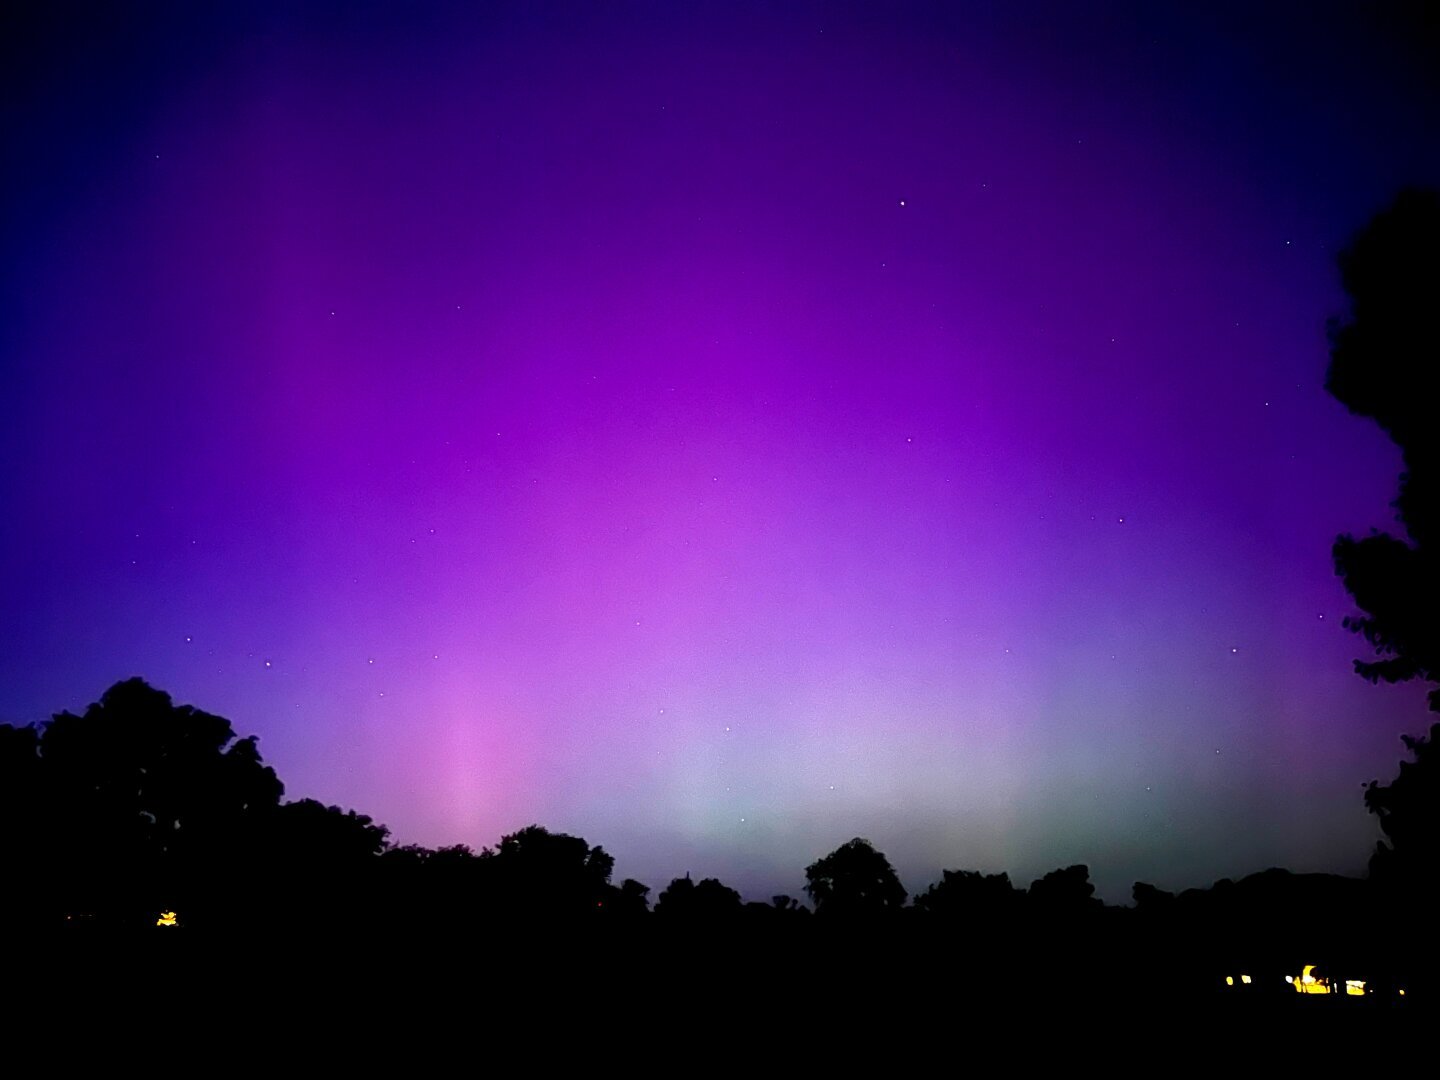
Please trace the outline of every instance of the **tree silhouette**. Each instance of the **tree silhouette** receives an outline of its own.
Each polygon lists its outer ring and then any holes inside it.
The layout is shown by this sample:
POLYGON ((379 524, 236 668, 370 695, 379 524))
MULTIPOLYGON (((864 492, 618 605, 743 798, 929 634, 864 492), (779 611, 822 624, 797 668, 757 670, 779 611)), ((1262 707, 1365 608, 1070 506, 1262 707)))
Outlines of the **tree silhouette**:
MULTIPOLYGON (((1343 285, 1351 300, 1351 320, 1332 323, 1327 390, 1356 414, 1374 419, 1403 452, 1404 470, 1394 508, 1409 540, 1377 532, 1359 540, 1346 533, 1337 539, 1333 551, 1337 571, 1364 616, 1346 618, 1345 624, 1374 646, 1378 659, 1355 661, 1356 671, 1372 681, 1398 682, 1418 677, 1434 683, 1440 676, 1440 565, 1436 561, 1437 517, 1440 513, 1440 421, 1428 381, 1440 372, 1440 193, 1414 190, 1404 192, 1347 247, 1339 259, 1343 285)), ((1440 691, 1430 692, 1430 708, 1440 710, 1440 691)))
POLYGON ((41 775, 40 732, 37 728, 0 725, 0 867, 7 883, 0 891, 0 917, 8 924, 27 924, 43 917, 55 904, 54 883, 45 871, 51 836, 41 775))
POLYGON ((378 867, 377 858, 385 847, 388 830, 367 816, 308 798, 280 806, 269 818, 255 872, 263 890, 254 900, 256 908, 264 911, 263 921, 300 921, 320 930, 329 925, 341 928, 374 915, 369 905, 378 867))
MULTIPOLYGON (((384 849, 388 830, 385 826, 375 824, 369 816, 307 798, 281 806, 275 814, 271 840, 275 845, 283 845, 287 857, 298 864, 306 863, 320 870, 377 856, 384 849)), ((443 858, 445 849, 432 854, 432 858, 443 858)))
POLYGON ((4 772, 15 774, 19 787, 5 796, 0 847, 8 860, 21 859, 23 887, 44 890, 41 906, 117 922, 152 922, 159 908, 211 902, 254 850, 254 837, 277 808, 284 786, 261 760, 254 737, 238 738, 228 720, 187 706, 175 706, 169 695, 136 678, 115 684, 81 715, 62 713, 37 729, 9 729, 0 743, 4 772))
POLYGON ((1052 917, 1074 915, 1097 909, 1101 906, 1101 902, 1094 898, 1095 889, 1088 876, 1088 866, 1081 863, 1049 872, 1032 883, 1028 891, 1029 901, 1033 909, 1052 917))
POLYGON ((1144 915, 1166 915, 1170 913, 1176 901, 1175 894, 1145 882, 1135 882, 1132 888, 1132 897, 1137 911, 1144 915))
POLYGON ((806 868, 806 891, 816 907, 816 913, 847 916, 874 915, 896 910, 904 905, 907 894, 886 857, 867 840, 856 837, 806 868))
POLYGON ((649 912, 648 895, 650 891, 649 887, 634 879, 626 878, 618 889, 614 890, 608 903, 614 914, 630 917, 640 916, 649 912))
POLYGON ((1383 883, 1418 897, 1422 891, 1427 897, 1440 869, 1440 774, 1440 723, 1432 726, 1428 737, 1401 736, 1414 761, 1400 763, 1399 776, 1387 786, 1373 780, 1367 787, 1365 798, 1367 808, 1379 818, 1381 827, 1390 843, 1379 842, 1371 864, 1372 875, 1383 883))
MULTIPOLYGON (((1349 322, 1332 324, 1327 389, 1354 413, 1374 419, 1402 451, 1404 467, 1394 507, 1407 538, 1377 532, 1358 540, 1347 534, 1338 538, 1333 549, 1337 571, 1363 614, 1345 621, 1373 646, 1379 659, 1354 662, 1357 672, 1372 681, 1440 680, 1440 565, 1436 552, 1440 537, 1440 431, 1433 393, 1427 391, 1440 363, 1440 192, 1409 190, 1369 223, 1339 257, 1342 281, 1353 306, 1349 322)), ((1390 885, 1416 890, 1440 867, 1439 781, 1433 756, 1437 725, 1428 738, 1402 737, 1416 760, 1400 764, 1400 776, 1386 787, 1372 781, 1364 798, 1391 844, 1378 843, 1371 874, 1390 885)), ((1430 709, 1440 711, 1440 688, 1428 694, 1430 709)))
POLYGON ((944 870, 941 882, 932 884, 925 893, 915 896, 914 907, 937 916, 978 920, 991 920, 1010 917, 1016 913, 1025 894, 1014 888, 1007 873, 987 875, 974 871, 956 871, 944 870))
POLYGON ((657 899, 655 914, 672 919, 696 919, 711 920, 736 916, 742 909, 741 897, 737 891, 726 886, 717 879, 709 878, 694 883, 688 873, 682 878, 673 879, 657 899))
POLYGON ((602 909, 607 898, 613 891, 609 884, 614 860, 599 846, 591 848, 583 838, 550 831, 534 824, 502 838, 496 850, 483 852, 480 857, 485 867, 482 879, 488 902, 503 909, 507 914, 555 917, 602 909))
MULTIPOLYGON (((535 824, 503 837, 493 850, 390 844, 386 828, 362 814, 310 799, 282 803, 282 787, 251 739, 238 739, 225 719, 181 705, 137 679, 113 686, 81 716, 62 713, 46 724, 0 730, 0 926, 143 927, 167 940, 187 932, 155 929, 161 911, 178 912, 178 924, 216 941, 257 933, 264 939, 328 936, 348 956, 382 955, 385 942, 406 942, 406 953, 448 952, 482 941, 496 970, 548 971, 575 958, 660 968, 682 948, 715 974, 713 984, 738 990, 756 969, 745 956, 788 957, 847 995, 917 973, 948 988, 981 987, 986 994, 1031 992, 1014 975, 1042 966, 1061 950, 1107 993, 1136 979, 1106 980, 1106 971, 1140 972, 1145 986, 1176 977, 1171 962, 1198 986, 1214 978, 1216 963, 1250 964, 1261 949, 1294 951, 1322 938, 1353 951, 1370 919, 1372 886, 1355 880, 1273 871, 1175 896, 1138 883, 1134 918, 1105 916, 1083 864, 1051 872, 1021 892, 1006 875, 950 870, 915 900, 915 917, 863 920, 902 908, 907 896, 887 858, 864 839, 853 839, 806 868, 807 890, 824 921, 786 895, 744 905, 738 892, 715 879, 676 878, 660 893, 650 920, 648 887, 631 878, 612 886, 614 860, 603 848, 535 824), (964 959, 965 969, 934 966, 935 943, 964 959)), ((1390 841, 1377 856, 1377 879, 1406 886, 1400 913, 1426 919, 1424 882, 1436 859, 1435 726, 1429 739, 1406 739, 1415 758, 1388 787, 1372 784, 1366 798, 1390 841)), ((1407 961, 1424 950, 1407 939, 1407 961)))

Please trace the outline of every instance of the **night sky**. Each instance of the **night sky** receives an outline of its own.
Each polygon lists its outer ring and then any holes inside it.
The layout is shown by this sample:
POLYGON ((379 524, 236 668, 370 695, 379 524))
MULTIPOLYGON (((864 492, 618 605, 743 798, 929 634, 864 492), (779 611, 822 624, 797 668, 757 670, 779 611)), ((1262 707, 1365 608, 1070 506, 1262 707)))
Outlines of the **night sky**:
POLYGON ((0 262, 0 633, 0 720, 25 723, 84 705, 134 674, 255 734, 292 795, 371 813, 402 842, 485 845, 530 822, 585 836, 617 856, 616 877, 718 876, 753 899, 801 889, 804 865, 855 835, 871 838, 915 891, 953 867, 1008 871, 1022 884, 1054 866, 1086 861, 1105 899, 1124 902, 1136 878, 1177 889, 1267 868, 1361 872, 1378 833, 1360 784, 1395 775, 1402 733, 1428 726, 1421 687, 1371 687, 1350 671, 1364 644, 1340 625, 1351 608, 1328 552, 1337 532, 1390 526, 1400 456, 1382 433, 1325 396, 1326 318, 1344 311, 1335 252, 1405 184, 1440 184, 1440 94, 1425 73, 1433 38, 1396 6, 1135 5, 327 4, 52 6, 4 24, 3 258, 0 262))

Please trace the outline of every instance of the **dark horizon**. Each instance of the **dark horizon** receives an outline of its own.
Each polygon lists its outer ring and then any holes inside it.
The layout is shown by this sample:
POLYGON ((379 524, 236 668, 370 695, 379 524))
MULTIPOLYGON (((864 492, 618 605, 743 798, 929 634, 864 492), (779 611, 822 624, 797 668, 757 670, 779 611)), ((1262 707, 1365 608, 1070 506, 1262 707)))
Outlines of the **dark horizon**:
MULTIPOLYGON (((469 986, 441 979, 450 1000, 525 1004, 526 1026, 572 1009, 568 991, 582 990, 584 1015, 616 1026, 635 1016, 636 1001, 623 988, 682 973, 694 987, 646 1004, 650 1019, 695 1016, 695 1007, 751 997, 744 1030, 765 1022, 752 993, 805 977, 805 994, 768 999, 779 1036, 790 1041, 856 1008, 880 1031, 910 1024, 935 1036, 943 1013, 999 1008, 1014 1017, 1084 1016, 1100 1001, 1107 1021, 1186 1013, 1232 1024, 1260 1020, 1274 1033, 1324 1023, 1330 1036, 1361 1033, 1433 1002, 1434 943, 1394 928, 1423 922, 1430 901, 1435 823, 1401 810, 1435 766, 1425 742, 1394 784, 1367 794, 1394 846, 1378 852, 1368 880, 1274 871, 1176 894, 1137 882, 1133 908, 1103 905, 1083 864, 1057 868, 1024 887, 1000 875, 948 870, 922 893, 908 894, 883 850, 855 837, 804 867, 806 904, 787 894, 750 904, 721 880, 683 875, 658 888, 614 876, 615 859, 599 844, 532 825, 481 851, 394 845, 370 817, 284 794, 282 782, 230 723, 133 679, 112 687, 84 715, 62 714, 37 729, 0 726, 0 863, 8 878, 0 897, 0 924, 10 929, 15 984, 34 990, 42 971, 123 972, 137 1000, 183 984, 205 999, 218 989, 254 1000, 275 991, 266 967, 244 954, 258 947, 313 977, 343 978, 345 993, 303 1008, 312 1023, 361 1001, 384 1012, 418 1005, 412 982, 473 967, 490 973, 469 986), (592 987, 602 980, 612 995, 597 1004, 592 987)), ((523 1057, 549 1053, 532 1045, 516 1049, 523 1057)))
MULTIPOLYGON (((222 723, 228 733, 214 748, 224 754, 247 742, 254 746, 258 740, 195 703, 180 702, 138 676, 113 685, 83 710, 58 712, 48 720, 24 727, 0 724, 0 738, 29 730, 42 740, 50 726, 57 723, 85 731, 84 739, 102 739, 96 743, 94 763, 104 769, 103 759, 115 754, 128 761, 127 754, 136 753, 138 763, 156 736, 139 734, 154 726, 157 732, 165 729, 164 715, 173 709, 178 732, 196 724, 222 723), (113 728, 124 733, 105 737, 97 733, 113 728)), ((1350 875, 1322 872, 1297 872, 1278 866, 1226 875, 1213 881, 1192 883, 1172 890, 1157 888, 1153 882, 1135 881, 1127 898, 1117 903, 1095 895, 1087 863, 1053 867, 1027 883, 1007 870, 980 871, 971 866, 944 866, 934 879, 918 885, 894 878, 903 893, 893 906, 925 906, 920 898, 942 886, 952 875, 1003 878, 1021 895, 1060 875, 1077 874, 1082 885, 1081 896, 1110 907, 1134 908, 1141 893, 1166 900, 1209 892, 1235 884, 1245 885, 1277 874, 1297 879, 1330 878, 1358 883, 1370 877, 1367 869, 1350 875)), ((413 855, 418 858, 432 858, 462 851, 469 856, 487 857, 501 852, 510 841, 534 831, 566 840, 596 842, 596 848, 604 850, 603 838, 575 836, 547 828, 542 822, 532 822, 479 845, 456 841, 428 848, 398 839, 385 823, 366 813, 364 807, 328 805, 286 785, 256 746, 255 759, 274 786, 279 806, 308 806, 318 813, 323 808, 330 817, 362 822, 377 854, 413 855)), ((626 880, 626 884, 643 884, 653 905, 664 887, 684 878, 699 882, 720 880, 711 874, 695 873, 688 869, 674 871, 657 883, 626 880)), ((736 903, 764 907, 784 896, 797 902, 811 890, 805 885, 787 892, 748 896, 736 890, 736 903)), ((0 781, 13 784, 17 777, 7 770, 18 760, 13 745, 0 743, 0 781)), ((8 816, 23 808, 17 803, 7 805, 5 816, 13 828, 24 818, 8 816)), ((69 754, 78 743, 76 733, 65 737, 69 754)), ((871 843, 867 838, 854 837, 846 843, 871 843)), ((813 859, 819 861, 826 853, 816 852, 813 859)), ((1364 854, 1367 861, 1373 853, 1373 848, 1364 854)))

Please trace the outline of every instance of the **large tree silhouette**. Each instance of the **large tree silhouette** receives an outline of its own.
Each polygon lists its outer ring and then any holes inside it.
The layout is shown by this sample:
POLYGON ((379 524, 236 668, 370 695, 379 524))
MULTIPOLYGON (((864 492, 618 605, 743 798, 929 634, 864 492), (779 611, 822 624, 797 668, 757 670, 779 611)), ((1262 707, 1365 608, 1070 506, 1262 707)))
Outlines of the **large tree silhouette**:
POLYGON ((856 837, 806 868, 806 891, 816 906, 816 913, 847 916, 879 914, 902 908, 908 895, 886 857, 867 840, 856 837))
MULTIPOLYGON (((1343 534, 1333 546, 1336 568, 1363 615, 1345 620, 1375 648, 1377 659, 1355 661, 1356 671, 1372 681, 1440 680, 1440 532, 1440 417, 1432 382, 1440 372, 1440 193, 1413 190, 1402 193, 1391 207, 1376 216, 1339 257, 1341 276, 1352 305, 1350 321, 1332 324, 1327 389, 1353 412, 1374 419, 1402 451, 1404 467, 1394 507, 1406 537, 1376 532, 1360 540, 1343 534)), ((1366 791, 1366 805, 1378 818, 1390 844, 1380 843, 1370 868, 1375 878, 1409 887, 1424 884, 1440 866, 1440 784, 1437 780, 1434 741, 1440 730, 1436 725, 1429 739, 1402 737, 1416 760, 1401 764, 1399 778, 1384 787, 1373 781, 1366 791)), ((1430 708, 1440 711, 1440 689, 1429 693, 1430 708)))
POLYGON ((9 885, 0 895, 7 916, 41 922, 87 921, 116 926, 152 926, 162 909, 181 912, 180 925, 273 928, 303 924, 316 928, 370 917, 376 857, 386 846, 387 830, 366 816, 308 799, 282 804, 283 784, 259 754, 255 737, 238 737, 228 720, 187 705, 176 705, 169 695, 134 677, 113 686, 79 716, 65 711, 41 726, 0 728, 0 867, 9 885))
POLYGON ((557 916, 603 909, 604 902, 615 894, 609 883, 615 860, 599 846, 591 847, 583 838, 550 831, 536 824, 502 838, 496 850, 483 852, 480 858, 485 870, 483 881, 488 901, 511 915, 557 916))
MULTIPOLYGON (((1348 534, 1338 537, 1333 550, 1337 571, 1363 614, 1345 621, 1374 647, 1377 659, 1355 661, 1356 670, 1371 681, 1440 680, 1440 571, 1436 553, 1440 490, 1440 416, 1431 382, 1440 372, 1440 193, 1408 190, 1373 220, 1339 257, 1342 282, 1351 302, 1351 318, 1331 324, 1331 356, 1326 385, 1329 392, 1355 413, 1375 420, 1402 450, 1404 468, 1394 506, 1405 538, 1377 531, 1359 540, 1348 534)), ((1440 691, 1430 692, 1430 707, 1440 711, 1440 691)))
POLYGON ((283 787, 272 769, 262 763, 254 737, 238 738, 227 719, 172 702, 170 696, 135 678, 114 685, 81 715, 62 713, 38 728, 4 729, 0 744, 4 795, 0 797, 0 855, 14 873, 8 904, 37 912, 65 913, 121 922, 155 918, 155 911, 191 899, 203 902, 223 888, 224 879, 249 862, 254 839, 279 806, 283 787))

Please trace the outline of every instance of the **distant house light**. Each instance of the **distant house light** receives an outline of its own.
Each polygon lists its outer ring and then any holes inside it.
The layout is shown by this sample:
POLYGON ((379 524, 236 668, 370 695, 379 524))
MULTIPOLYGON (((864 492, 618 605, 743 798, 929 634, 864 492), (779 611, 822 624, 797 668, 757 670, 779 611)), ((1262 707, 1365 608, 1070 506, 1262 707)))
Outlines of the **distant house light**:
POLYGON ((1316 977, 1313 972, 1316 965, 1304 965, 1301 976, 1292 983, 1297 992, 1304 994, 1328 994, 1332 992, 1328 979, 1316 977))
POLYGON ((178 925, 178 920, 175 912, 167 910, 160 913, 156 921, 156 926, 160 926, 173 927, 178 925))

